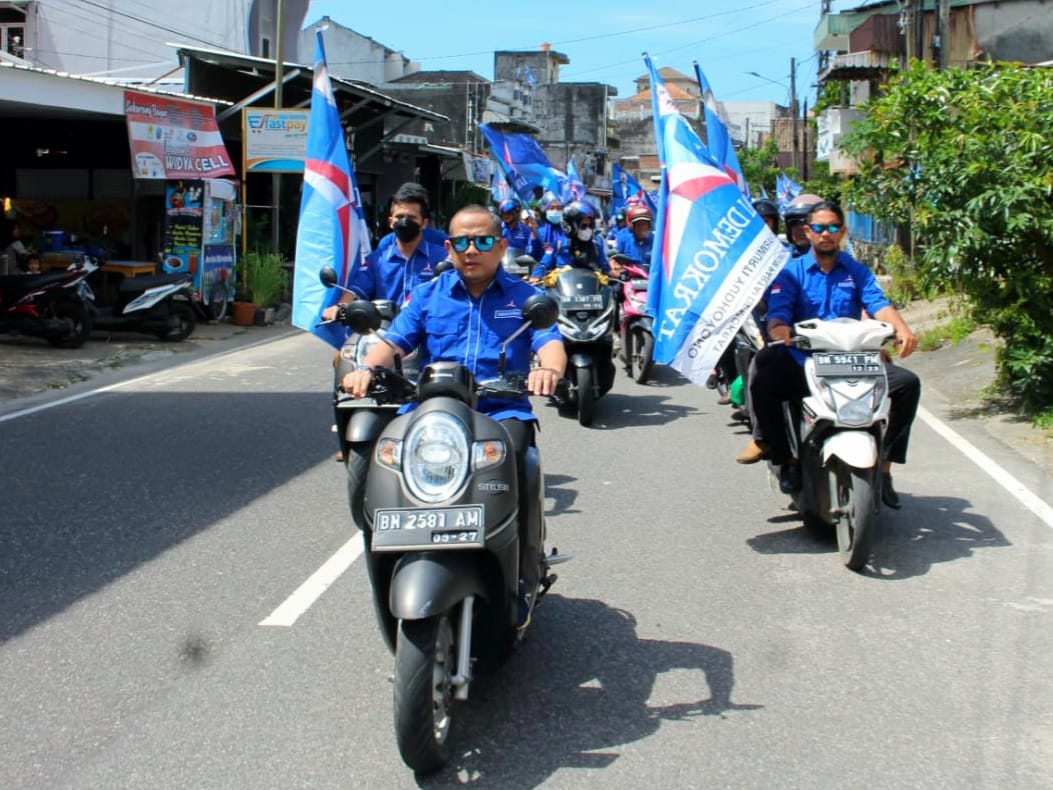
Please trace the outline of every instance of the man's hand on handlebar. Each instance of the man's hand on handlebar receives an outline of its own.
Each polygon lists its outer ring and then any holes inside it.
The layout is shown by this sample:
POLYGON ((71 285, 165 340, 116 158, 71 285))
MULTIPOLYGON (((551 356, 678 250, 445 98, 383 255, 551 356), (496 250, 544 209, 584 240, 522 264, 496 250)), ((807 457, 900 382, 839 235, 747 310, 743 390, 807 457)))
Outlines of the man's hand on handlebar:
POLYGON ((530 370, 527 380, 527 390, 536 395, 546 396, 555 395, 557 386, 562 377, 560 372, 551 368, 540 367, 536 367, 530 370))
POLYGON ((362 367, 345 375, 341 383, 342 389, 356 399, 364 397, 368 394, 373 378, 373 374, 371 369, 366 367, 362 367))
POLYGON ((339 304, 333 305, 324 309, 322 315, 323 320, 328 321, 334 321, 341 317, 341 311, 344 306, 342 302, 339 304))

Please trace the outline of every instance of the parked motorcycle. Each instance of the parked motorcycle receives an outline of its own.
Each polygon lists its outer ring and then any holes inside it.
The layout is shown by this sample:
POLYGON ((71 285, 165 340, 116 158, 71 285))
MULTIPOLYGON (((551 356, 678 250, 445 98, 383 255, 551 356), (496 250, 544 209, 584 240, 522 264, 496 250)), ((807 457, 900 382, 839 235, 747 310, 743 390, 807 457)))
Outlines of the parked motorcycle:
POLYGON ((44 338, 53 346, 64 348, 78 348, 89 338, 92 328, 92 320, 86 300, 86 279, 91 271, 83 267, 75 266, 66 270, 36 274, 20 274, 0 276, 0 331, 44 338))
POLYGON ((547 274, 542 284, 559 303, 559 328, 562 335, 568 359, 565 383, 558 396, 562 413, 576 412, 579 423, 588 427, 593 421, 595 401, 610 390, 613 385, 615 370, 612 358, 613 350, 615 301, 609 278, 598 271, 583 268, 563 267, 547 274))
POLYGON ((614 254, 613 258, 623 267, 620 276, 622 284, 619 315, 619 330, 622 349, 621 356, 627 372, 637 383, 646 383, 654 364, 653 355, 654 347, 653 318, 645 313, 648 299, 649 275, 647 268, 625 254, 614 254))
POLYGON ((784 414, 793 455, 799 460, 802 486, 792 498, 808 528, 824 532, 835 527, 840 556, 845 566, 858 571, 869 558, 878 525, 882 478, 880 468, 890 408, 887 379, 880 347, 895 335, 891 324, 874 320, 835 319, 830 321, 814 320, 795 323, 793 342, 799 349, 812 351, 804 364, 809 393, 799 404, 784 403, 784 414))
MULTIPOLYGON (((189 272, 122 279, 117 289, 115 302, 111 305, 97 305, 89 278, 84 287, 93 330, 136 332, 155 335, 163 341, 180 342, 193 334, 199 320, 208 320, 208 315, 199 300, 193 285, 193 276, 189 272)), ((82 265, 91 273, 99 268, 94 261, 85 260, 82 265)))
MULTIPOLYGON (((476 667, 494 667, 508 657, 530 624, 518 611, 521 595, 531 609, 555 579, 549 567, 570 557, 544 554, 543 478, 537 448, 528 448, 522 469, 503 425, 472 408, 478 397, 524 397, 526 373, 506 373, 502 361, 499 378, 476 383, 468 367, 454 362, 437 362, 423 368, 417 386, 393 369, 375 369, 370 394, 379 403, 418 402, 418 407, 385 425, 369 458, 363 507, 366 562, 381 630, 395 657, 394 688, 394 730, 404 763, 420 774, 440 769, 452 753, 459 717, 456 703, 466 700, 476 667)), ((531 326, 541 329, 554 323, 558 309, 551 298, 540 293, 523 303, 524 324, 508 342, 531 326)), ((380 328, 380 314, 367 301, 350 304, 347 319, 359 335, 380 328)))

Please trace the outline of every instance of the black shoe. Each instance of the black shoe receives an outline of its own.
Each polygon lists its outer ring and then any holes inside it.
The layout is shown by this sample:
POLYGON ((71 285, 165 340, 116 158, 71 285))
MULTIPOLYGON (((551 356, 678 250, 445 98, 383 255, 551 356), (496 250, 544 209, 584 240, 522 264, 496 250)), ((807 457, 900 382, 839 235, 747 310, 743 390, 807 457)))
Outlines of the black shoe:
POLYGON ((780 469, 779 484, 780 490, 783 494, 792 495, 800 491, 802 484, 800 468, 797 462, 792 461, 781 465, 780 469))
POLYGON ((881 497, 882 501, 887 507, 897 510, 903 506, 900 498, 893 486, 891 474, 882 474, 882 486, 881 497))
POLYGON ((716 389, 719 381, 718 373, 711 373, 705 382, 705 387, 709 389, 716 389))

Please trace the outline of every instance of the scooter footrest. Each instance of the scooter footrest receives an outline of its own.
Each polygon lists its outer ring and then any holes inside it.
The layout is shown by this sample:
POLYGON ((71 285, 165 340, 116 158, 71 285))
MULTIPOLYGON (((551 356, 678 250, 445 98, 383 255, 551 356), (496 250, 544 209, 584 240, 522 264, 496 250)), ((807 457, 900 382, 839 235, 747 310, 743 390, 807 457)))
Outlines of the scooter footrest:
POLYGON ((546 561, 549 566, 552 566, 564 563, 574 558, 575 555, 571 553, 563 554, 554 554, 546 555, 546 561))

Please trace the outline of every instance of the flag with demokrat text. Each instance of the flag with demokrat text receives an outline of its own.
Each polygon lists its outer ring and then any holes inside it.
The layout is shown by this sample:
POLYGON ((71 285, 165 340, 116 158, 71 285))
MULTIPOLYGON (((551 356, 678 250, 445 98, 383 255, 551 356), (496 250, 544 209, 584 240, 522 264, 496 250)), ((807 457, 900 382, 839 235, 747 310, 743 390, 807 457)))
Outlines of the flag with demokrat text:
POLYGON ((368 246, 368 233, 361 207, 360 195, 347 152, 344 133, 327 70, 322 32, 318 30, 302 197, 296 242, 292 315, 292 324, 316 335, 338 349, 347 337, 348 329, 342 324, 333 322, 319 326, 324 309, 339 302, 342 292, 336 288, 327 288, 319 281, 319 274, 324 267, 331 267, 336 271, 339 284, 346 288, 356 275, 368 246))
POLYGON ((652 252, 648 313, 654 317, 655 360, 671 366, 698 384, 704 383, 734 335, 787 260, 789 254, 752 207, 750 201, 681 116, 649 56, 643 56, 650 74, 658 156, 661 166, 656 241, 652 252))
POLYGON ((717 160, 735 182, 744 196, 750 198, 750 191, 738 160, 729 132, 719 114, 719 108, 713 92, 699 65, 696 61, 694 65, 696 76, 703 99, 704 113, 708 147, 717 160))
POLYGON ((504 200, 515 196, 505 176, 504 170, 498 166, 494 166, 491 178, 491 196, 494 203, 498 205, 504 200))
POLYGON ((556 195, 561 195, 563 174, 553 167, 536 140, 528 135, 515 133, 503 133, 485 124, 479 124, 479 129, 483 134, 498 165, 503 169, 508 183, 523 202, 528 204, 534 200, 534 187, 537 186, 556 195))

